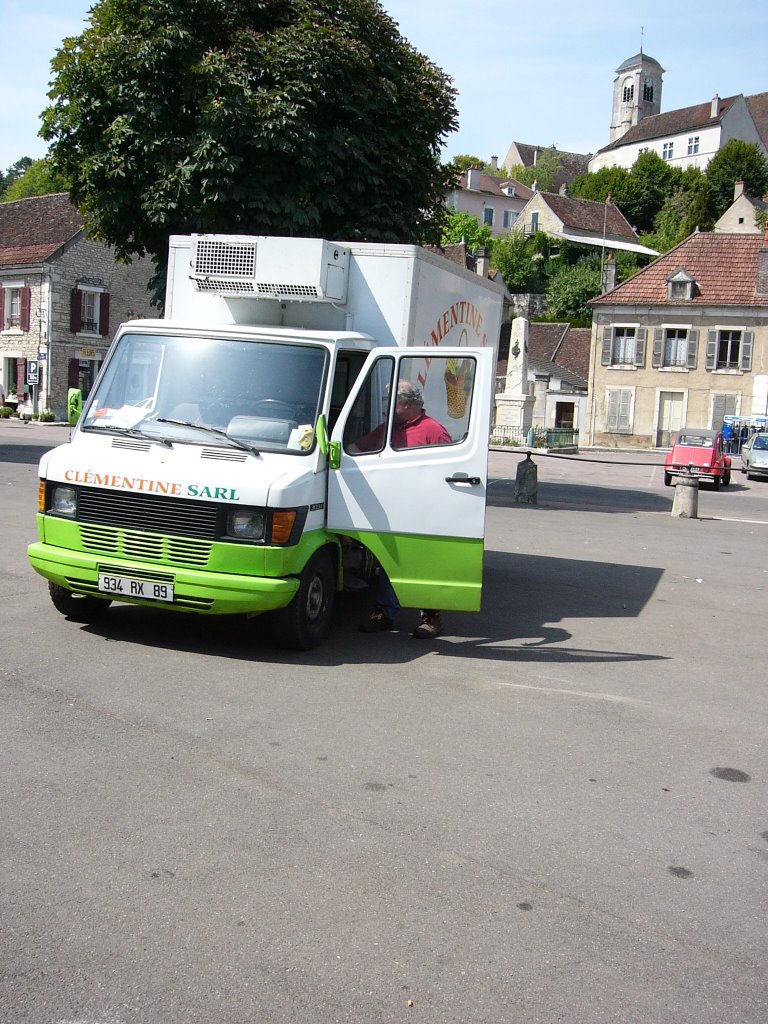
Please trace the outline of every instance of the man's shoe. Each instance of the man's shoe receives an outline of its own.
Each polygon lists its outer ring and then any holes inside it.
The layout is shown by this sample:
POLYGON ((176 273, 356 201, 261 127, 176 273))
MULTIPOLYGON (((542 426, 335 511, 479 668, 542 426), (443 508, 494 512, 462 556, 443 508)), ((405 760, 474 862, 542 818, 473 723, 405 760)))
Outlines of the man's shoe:
POLYGON ((442 632, 441 620, 439 612, 425 612, 422 616, 420 623, 411 635, 415 638, 426 639, 433 639, 439 637, 442 632))
POLYGON ((359 631, 366 633, 372 633, 391 630, 394 626, 394 621, 386 616, 380 608, 375 608, 371 613, 368 619, 359 625, 359 631))

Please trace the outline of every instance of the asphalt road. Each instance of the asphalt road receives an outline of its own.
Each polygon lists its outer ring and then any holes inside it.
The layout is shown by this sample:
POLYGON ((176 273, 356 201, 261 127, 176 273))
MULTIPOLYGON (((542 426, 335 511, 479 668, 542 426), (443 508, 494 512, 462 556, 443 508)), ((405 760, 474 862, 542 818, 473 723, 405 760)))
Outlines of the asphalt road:
POLYGON ((432 644, 411 639, 407 612, 400 632, 366 637, 355 628, 368 606, 366 593, 343 596, 331 639, 302 657, 274 648, 258 626, 118 607, 98 626, 82 626, 58 616, 24 555, 34 531, 37 458, 63 428, 0 424, 4 595, 0 634, 0 1020, 5 1024, 301 1024, 409 1022, 463 1024, 764 1024, 768 1017, 766 922, 768 870, 768 704, 763 663, 768 572, 768 483, 748 483, 737 471, 728 490, 700 493, 698 520, 673 520, 657 454, 584 454, 577 459, 538 457, 539 505, 514 502, 517 454, 492 452, 484 608, 479 615, 446 615, 446 635, 432 644))

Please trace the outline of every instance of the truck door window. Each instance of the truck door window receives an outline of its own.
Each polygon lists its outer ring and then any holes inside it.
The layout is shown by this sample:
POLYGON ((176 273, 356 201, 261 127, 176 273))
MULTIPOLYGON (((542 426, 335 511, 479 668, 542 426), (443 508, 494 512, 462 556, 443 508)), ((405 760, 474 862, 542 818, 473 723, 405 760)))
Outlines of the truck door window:
POLYGON ((357 351, 355 352, 339 352, 335 367, 329 413, 329 433, 333 429, 343 406, 353 387, 365 362, 367 353, 357 351))
POLYGON ((408 411, 413 423, 402 432, 393 433, 393 447, 419 447, 458 443, 467 436, 476 368, 475 358, 456 358, 436 356, 428 358, 407 358, 402 360, 399 368, 398 391, 408 393, 408 386, 416 385, 416 400, 421 392, 423 416, 416 419, 418 401, 408 411), (442 434, 435 427, 435 423, 444 429, 442 434))
POLYGON ((374 363, 364 384, 356 399, 352 410, 345 425, 343 439, 344 450, 351 454, 375 453, 383 450, 387 438, 390 413, 390 394, 394 371, 394 360, 385 356, 374 363))

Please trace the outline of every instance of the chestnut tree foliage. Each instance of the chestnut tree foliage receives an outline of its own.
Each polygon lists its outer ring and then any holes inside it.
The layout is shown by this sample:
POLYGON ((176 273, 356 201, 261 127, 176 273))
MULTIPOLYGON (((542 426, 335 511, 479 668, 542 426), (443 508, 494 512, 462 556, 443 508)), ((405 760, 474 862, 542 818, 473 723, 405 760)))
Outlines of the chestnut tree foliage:
POLYGON ((162 287, 170 233, 215 232, 316 236, 337 239, 436 243, 439 239, 445 193, 456 172, 439 161, 440 147, 457 125, 456 96, 451 80, 406 41, 376 0, 123 0, 97 0, 82 35, 64 40, 52 63, 54 77, 41 133, 50 144, 51 168, 70 182, 71 196, 97 237, 115 246, 118 257, 149 253, 158 267, 156 289, 162 287))

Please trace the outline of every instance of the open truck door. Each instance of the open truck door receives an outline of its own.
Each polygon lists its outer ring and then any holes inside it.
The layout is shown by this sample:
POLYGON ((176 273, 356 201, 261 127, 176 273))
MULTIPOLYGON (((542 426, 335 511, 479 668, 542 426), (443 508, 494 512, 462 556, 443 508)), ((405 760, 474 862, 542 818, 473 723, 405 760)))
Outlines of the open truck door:
POLYGON ((368 548, 386 571, 403 606, 468 611, 480 610, 489 435, 496 355, 492 348, 403 348, 380 348, 370 353, 329 439, 328 529, 354 538, 368 548), (417 443, 406 447, 395 419, 395 398, 400 381, 416 383, 423 389, 425 414, 446 428, 443 434, 426 423, 423 431, 415 430, 417 443), (420 432, 428 438, 427 443, 418 443, 420 432))

